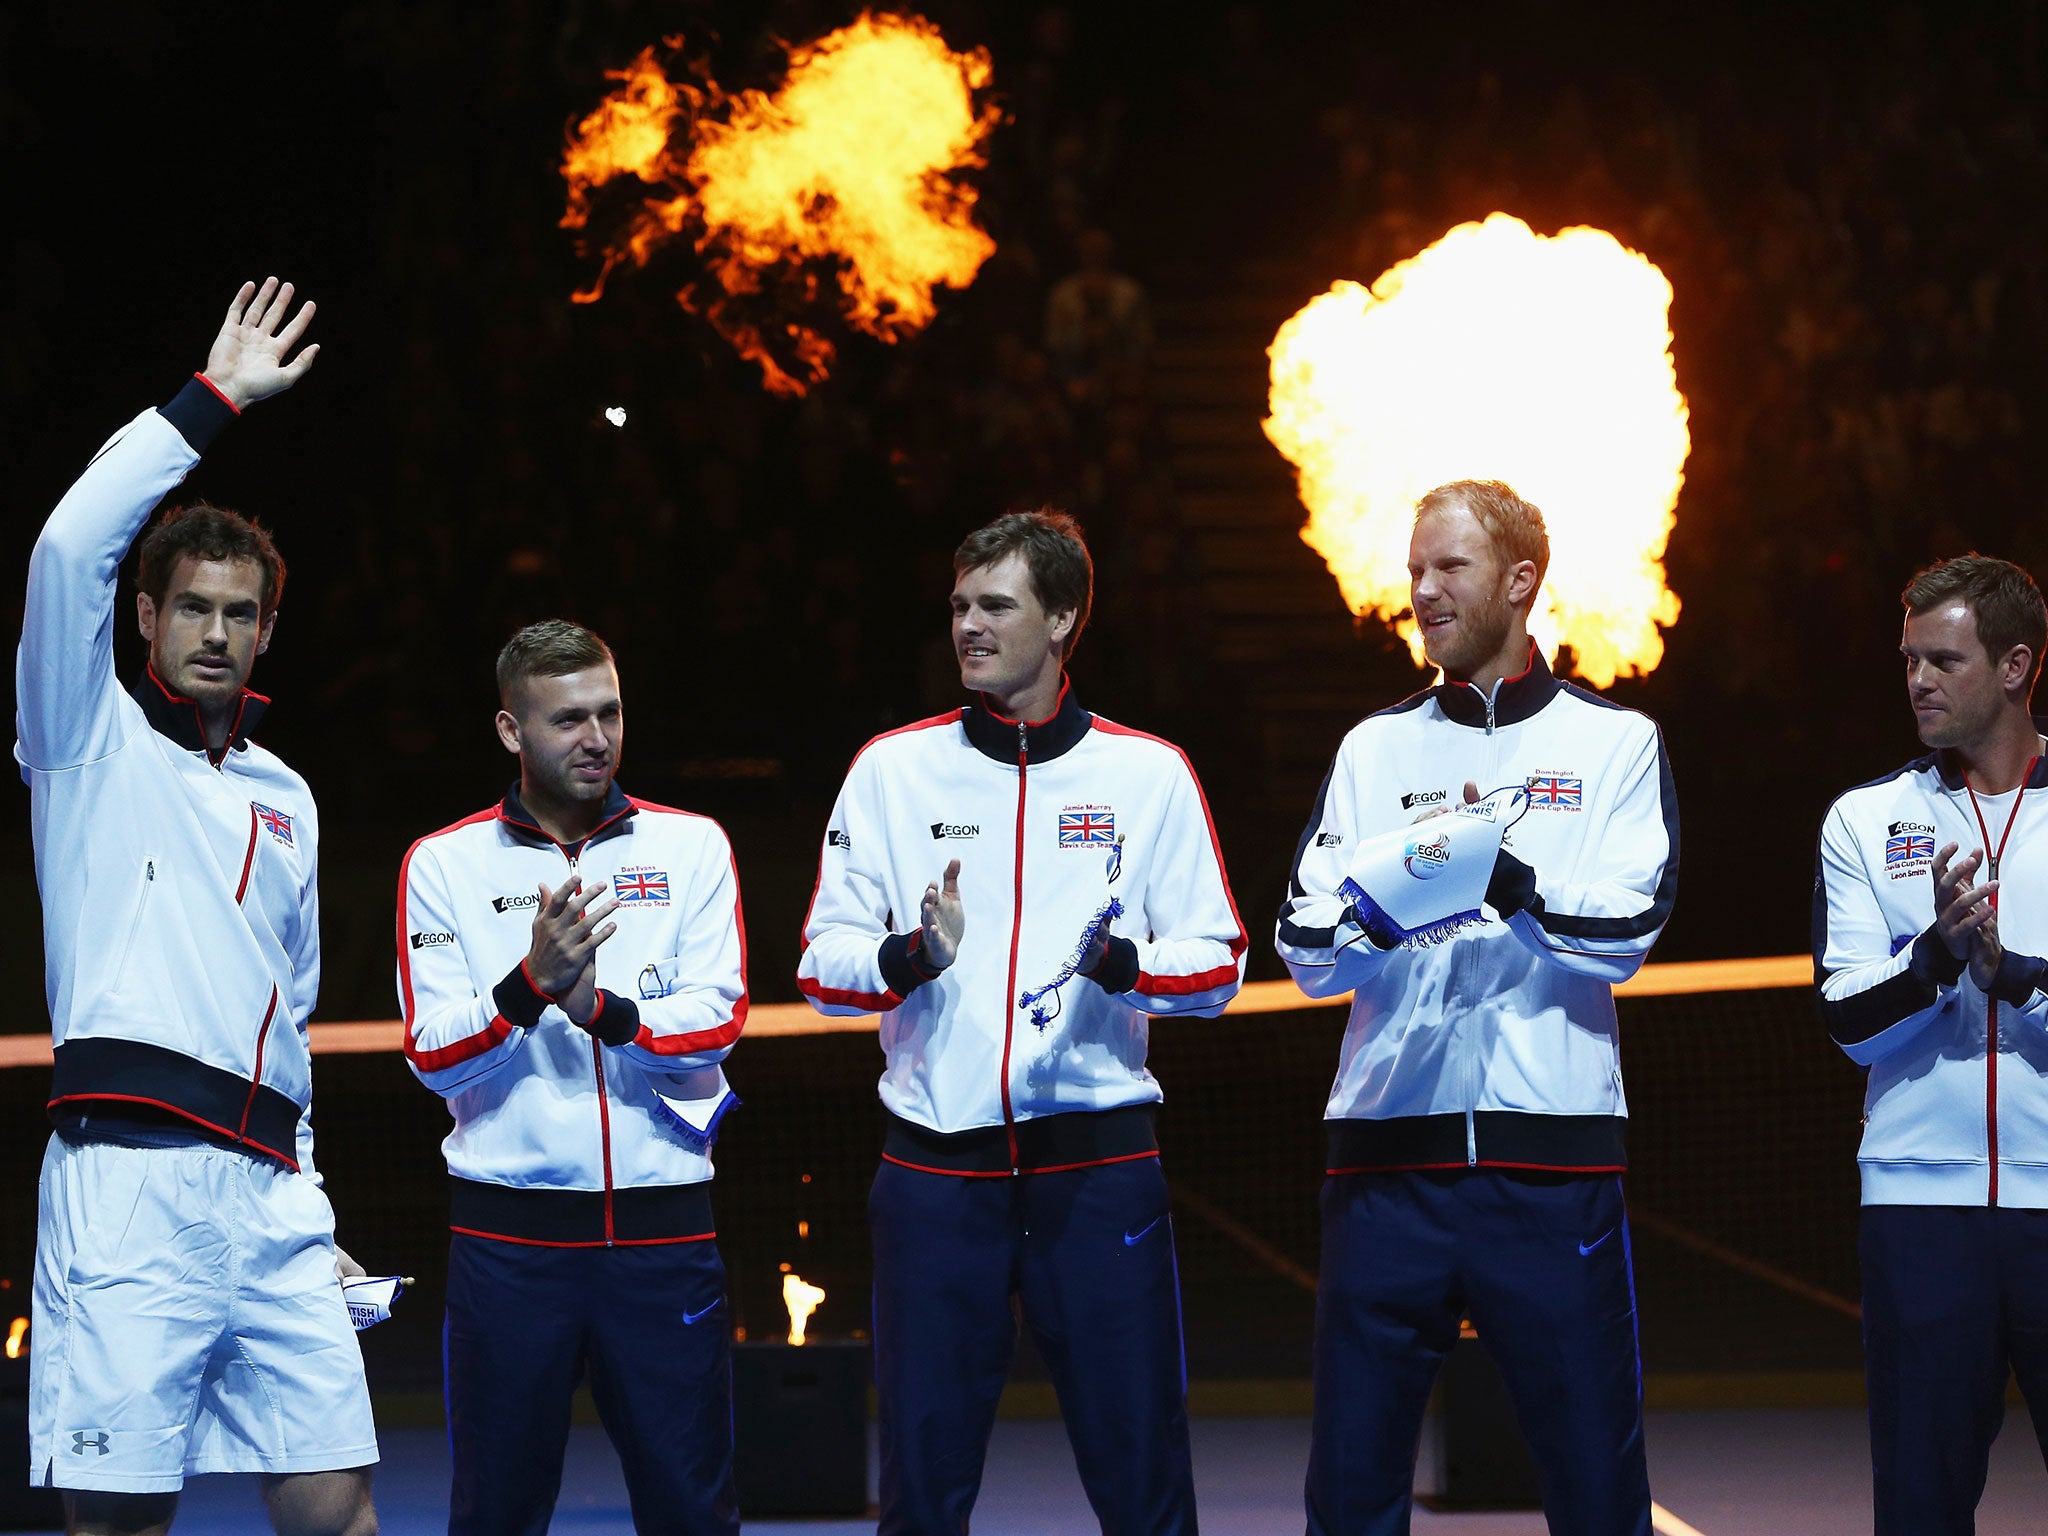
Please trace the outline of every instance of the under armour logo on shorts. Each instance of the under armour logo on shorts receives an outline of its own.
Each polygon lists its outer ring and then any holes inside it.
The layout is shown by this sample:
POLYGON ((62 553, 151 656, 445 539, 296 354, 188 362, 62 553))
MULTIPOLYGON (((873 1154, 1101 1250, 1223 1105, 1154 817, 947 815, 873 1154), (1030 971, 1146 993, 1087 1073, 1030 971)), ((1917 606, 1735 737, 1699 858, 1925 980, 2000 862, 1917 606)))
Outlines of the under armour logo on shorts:
POLYGON ((109 1434, 105 1430, 89 1435, 85 1432, 73 1432, 72 1454, 83 1455, 88 1448, 96 1449, 99 1455, 103 1456, 110 1453, 109 1434))

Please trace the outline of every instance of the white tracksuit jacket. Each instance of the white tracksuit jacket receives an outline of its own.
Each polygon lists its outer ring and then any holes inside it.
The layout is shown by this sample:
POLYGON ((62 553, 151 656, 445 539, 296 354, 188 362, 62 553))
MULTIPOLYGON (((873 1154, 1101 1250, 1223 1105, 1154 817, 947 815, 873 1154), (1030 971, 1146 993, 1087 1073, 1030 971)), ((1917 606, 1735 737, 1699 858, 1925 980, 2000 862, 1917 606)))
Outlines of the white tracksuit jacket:
POLYGON ((119 566, 151 512, 186 476, 235 411, 196 376, 165 408, 145 412, 109 440, 52 514, 32 552, 17 675, 16 759, 29 786, 37 878, 43 906, 47 996, 56 1053, 50 1111, 60 1122, 83 1114, 172 1116, 212 1138, 264 1153, 311 1175, 310 1060, 304 1029, 318 990, 317 815, 305 781, 247 736, 268 700, 246 691, 227 751, 209 754, 194 703, 170 694, 149 668, 129 692, 116 681, 112 648, 119 566))
POLYGON ((1670 771, 1653 721, 1556 679, 1534 649, 1528 671, 1497 684, 1490 698, 1465 684, 1444 682, 1359 723, 1342 742, 1303 835, 1278 925, 1277 946, 1297 982, 1310 997, 1355 991, 1327 1115, 1331 1171, 1479 1166, 1591 1171, 1623 1168, 1626 1115, 1611 987, 1637 971, 1670 914, 1678 872, 1678 815, 1670 771), (1382 949, 1361 929, 1357 912, 1339 891, 1359 840, 1408 824, 1429 808, 1457 803, 1467 780, 1485 792, 1526 784, 1531 804, 1509 831, 1486 898, 1492 916, 1432 947, 1382 949))
POLYGON ((1973 795, 1951 763, 1936 753, 1839 797, 1823 822, 1814 895, 1814 954, 1823 1017, 1833 1038, 1869 1075, 1859 1160, 1863 1204, 2048 1206, 2048 990, 2048 824, 2048 761, 2036 760, 2021 789, 1999 796, 1973 795), (1999 850, 1998 924, 2006 954, 1987 994, 1933 932, 1932 857, 1948 842, 1964 853, 1999 850))
POLYGON ((1241 986, 1246 945, 1198 779, 1179 748, 1084 712, 1064 687, 1054 715, 1025 725, 974 705, 876 737, 856 757, 832 813, 805 932, 798 987, 822 1014, 881 1013, 882 1101, 892 1116, 884 1155, 912 1166, 981 1175, 1097 1163, 1153 1151, 1152 1114, 1162 1092, 1145 1065, 1150 1015, 1216 1014, 1241 986), (955 963, 934 975, 918 950, 921 895, 956 856, 967 927, 955 963), (1096 921, 1113 900, 1109 952, 1092 978, 1070 972, 1096 921))
POLYGON ((451 1227, 460 1233, 559 1247, 674 1241, 709 1236, 710 1147, 720 1118, 734 1103, 719 1066, 742 1032, 747 1010, 744 927, 733 857, 723 831, 712 819, 627 797, 613 785, 600 826, 581 845, 559 845, 523 809, 516 786, 499 805, 422 838, 409 850, 400 874, 397 975, 408 1063, 424 1083, 445 1098, 455 1125, 442 1145, 451 1176, 451 1227), (616 931, 597 951, 600 1010, 586 1030, 533 985, 525 968, 539 886, 558 887, 572 874, 608 883, 620 902, 616 931))

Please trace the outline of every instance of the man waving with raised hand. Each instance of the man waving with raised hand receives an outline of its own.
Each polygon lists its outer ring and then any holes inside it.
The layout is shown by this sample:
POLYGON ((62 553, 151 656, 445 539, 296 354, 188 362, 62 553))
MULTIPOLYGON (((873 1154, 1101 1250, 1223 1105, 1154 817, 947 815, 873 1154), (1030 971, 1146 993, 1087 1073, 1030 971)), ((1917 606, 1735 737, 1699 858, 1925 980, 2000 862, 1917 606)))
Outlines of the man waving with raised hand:
POLYGON ((306 1021, 318 991, 317 812, 304 780, 249 737, 268 701, 246 684, 273 635, 286 570, 265 528, 201 502, 168 509, 141 543, 136 616, 150 659, 126 688, 115 677, 112 643, 119 566, 150 513, 244 409, 299 382, 319 348, 292 353, 315 313, 310 302, 291 315, 292 286, 271 279, 238 292, 199 375, 112 437, 54 511, 32 553, 17 673, 17 759, 30 791, 55 1056, 51 1138, 42 1171, 32 1337, 31 1481, 63 1489, 73 1532, 165 1532, 187 1474, 261 1473, 272 1523, 284 1536, 366 1536, 375 1529, 368 1468, 378 1458, 362 1364, 337 1276, 332 1212, 313 1167, 306 1021))

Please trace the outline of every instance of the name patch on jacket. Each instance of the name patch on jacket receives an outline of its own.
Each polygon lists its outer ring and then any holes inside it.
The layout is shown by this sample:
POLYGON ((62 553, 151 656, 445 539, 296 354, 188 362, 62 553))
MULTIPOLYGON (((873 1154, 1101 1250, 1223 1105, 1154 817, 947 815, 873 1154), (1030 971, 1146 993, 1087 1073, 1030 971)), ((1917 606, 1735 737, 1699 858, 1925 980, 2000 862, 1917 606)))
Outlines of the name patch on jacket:
POLYGON ((612 878, 614 895, 621 904, 668 906, 670 898, 669 878, 666 871, 655 870, 647 866, 638 866, 622 870, 612 878))
POLYGON ((261 824, 270 832, 274 839, 287 846, 294 846, 293 817, 259 802, 252 802, 252 808, 261 824))
POLYGON ((1578 812, 1582 810, 1583 777, 1551 773, 1531 774, 1526 781, 1528 796, 1528 808, 1533 811, 1557 811, 1578 812))
POLYGON ((1113 847, 1117 841, 1112 807, 1100 805, 1078 805, 1065 808, 1058 815, 1057 841, 1060 848, 1096 847, 1101 848, 1113 847))
POLYGON ((1906 820, 1889 824, 1885 845, 1884 862, 1887 873, 1894 880, 1911 877, 1931 868, 1935 847, 1934 826, 1906 820))

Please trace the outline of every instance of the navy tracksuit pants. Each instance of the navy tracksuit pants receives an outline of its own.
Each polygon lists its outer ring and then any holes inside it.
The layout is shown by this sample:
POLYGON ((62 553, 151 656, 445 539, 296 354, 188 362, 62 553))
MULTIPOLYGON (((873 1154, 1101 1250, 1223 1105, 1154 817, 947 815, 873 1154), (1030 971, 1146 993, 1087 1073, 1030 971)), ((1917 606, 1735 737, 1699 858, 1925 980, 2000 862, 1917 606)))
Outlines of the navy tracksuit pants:
POLYGON ((2048 1461, 2048 1211, 2016 1208, 1870 1205, 1862 1208, 1860 1242, 1876 1536, 1969 1536, 1987 1475, 1989 1451, 2002 1423, 2008 1371, 2016 1375, 2048 1461))
POLYGON ((722 1261, 713 1239, 616 1247, 550 1247, 459 1235, 452 1237, 445 1342, 445 1386, 453 1465, 449 1536, 544 1536, 560 1489, 573 1390, 587 1369, 597 1410, 622 1462, 635 1529, 642 1536, 730 1536, 740 1530, 733 1480, 729 1326, 722 1261))
POLYGON ((1649 1536, 1651 1522, 1629 1237, 1619 1177, 1480 1170, 1353 1173, 1328 1177, 1321 1194, 1323 1243, 1316 1315, 1313 1442, 1305 1496, 1309 1536, 1407 1536, 1414 1472, 1425 1409, 1437 1373, 1468 1315, 1503 1375, 1538 1469, 1549 1528, 1562 1536, 1649 1536))
POLYGON ((967 1530, 1017 1331, 1013 1296, 1052 1375, 1083 1485, 1105 1536, 1193 1536, 1197 1529, 1189 1448, 1180 1306, 1167 1187, 1156 1156, 1057 1172, 983 1178, 922 1171, 883 1161, 872 1188, 868 1210, 874 1250, 874 1333, 880 1419, 880 1536, 955 1536, 967 1530))

